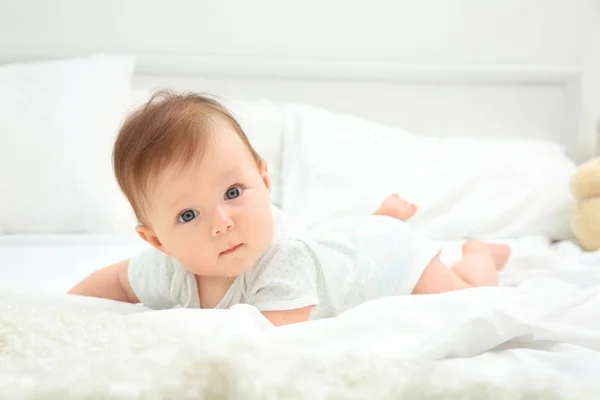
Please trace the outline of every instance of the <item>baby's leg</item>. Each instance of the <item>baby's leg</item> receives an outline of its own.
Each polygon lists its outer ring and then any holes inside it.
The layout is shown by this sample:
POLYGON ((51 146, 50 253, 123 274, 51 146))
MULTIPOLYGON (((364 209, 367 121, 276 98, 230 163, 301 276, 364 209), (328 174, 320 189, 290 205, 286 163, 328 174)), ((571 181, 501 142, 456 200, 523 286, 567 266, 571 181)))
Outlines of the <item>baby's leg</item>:
POLYGON ((462 278, 466 282, 475 287, 486 286, 497 286, 498 282, 498 274, 493 256, 489 254, 479 253, 465 254, 452 268, 451 271, 462 278))
POLYGON ((489 255, 483 254, 470 254, 463 257, 452 269, 448 269, 441 261, 437 255, 426 268, 413 290, 412 294, 434 294, 480 286, 493 286, 497 284, 497 271, 496 271, 493 258, 489 255))
POLYGON ((414 294, 435 294, 450 291, 464 289, 472 287, 472 285, 468 283, 455 273, 447 268, 441 261, 438 255, 436 256, 424 271, 412 292, 414 294))
POLYGON ((511 254, 511 249, 509 245, 489 243, 473 240, 467 240, 463 246, 463 255, 472 254, 489 254, 493 257, 496 270, 501 270, 507 262, 511 254))

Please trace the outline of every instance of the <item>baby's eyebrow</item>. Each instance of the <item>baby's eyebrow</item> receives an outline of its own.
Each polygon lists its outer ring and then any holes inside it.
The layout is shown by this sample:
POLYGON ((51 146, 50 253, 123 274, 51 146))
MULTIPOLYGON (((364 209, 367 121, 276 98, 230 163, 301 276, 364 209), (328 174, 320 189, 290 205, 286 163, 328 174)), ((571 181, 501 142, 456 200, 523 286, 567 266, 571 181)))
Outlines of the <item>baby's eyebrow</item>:
POLYGON ((178 199, 176 199, 174 200, 168 204, 168 208, 171 209, 180 208, 179 204, 183 202, 178 199))
POLYGON ((237 167, 231 167, 221 172, 216 176, 216 180, 220 182, 224 180, 228 180, 232 179, 232 177, 239 174, 239 168, 237 167))
POLYGON ((168 210, 172 210, 177 209, 177 211, 181 211, 186 205, 186 203, 190 203, 189 197, 190 199, 189 193, 185 193, 187 194, 177 196, 170 199, 169 198, 165 199, 166 205, 167 203, 168 210))

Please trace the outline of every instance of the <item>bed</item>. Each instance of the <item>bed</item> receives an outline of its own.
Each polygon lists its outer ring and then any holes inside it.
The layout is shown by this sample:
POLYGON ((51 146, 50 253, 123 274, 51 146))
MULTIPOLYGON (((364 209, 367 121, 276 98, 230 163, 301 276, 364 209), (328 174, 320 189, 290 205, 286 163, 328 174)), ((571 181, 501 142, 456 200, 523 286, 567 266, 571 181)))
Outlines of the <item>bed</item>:
POLYGON ((157 398, 239 398, 247 399, 390 398, 599 398, 600 355, 600 253, 583 252, 571 236, 568 221, 573 202, 567 183, 577 164, 594 156, 595 134, 582 120, 581 70, 566 66, 498 66, 317 62, 245 57, 193 56, 96 56, 67 60, 24 63, 0 69, 0 103, 12 116, 36 114, 36 118, 3 117, 1 132, 18 129, 21 135, 0 149, 6 196, 0 198, 0 398, 157 398), (273 203, 307 224, 341 213, 369 212, 385 194, 395 190, 423 205, 415 223, 421 230, 445 243, 444 257, 450 262, 458 256, 463 239, 473 237, 512 243, 514 255, 501 277, 501 286, 432 296, 387 298, 362 305, 334 319, 274 329, 254 308, 242 304, 230 310, 149 310, 141 306, 64 295, 73 284, 97 268, 128 257, 146 246, 133 232, 135 220, 115 187, 107 159, 113 139, 105 131, 114 129, 129 110, 147 100, 155 88, 209 92, 222 98, 239 118, 259 152, 266 156, 274 181, 273 203), (36 159, 18 172, 8 166, 23 164, 24 153, 36 159), (40 125, 50 134, 39 137, 40 125))
MULTIPOLYGON (((295 327, 273 328, 253 308, 241 305, 229 310, 185 310, 151 311, 141 306, 89 298, 70 298, 62 293, 71 283, 96 267, 128 255, 142 246, 134 240, 102 237, 24 237, 1 241, 0 250, 5 264, 21 270, 3 283, 0 289, 0 340, 1 346, 0 384, 2 396, 28 398, 201 398, 205 397, 258 399, 267 398, 397 398, 401 397, 432 398, 598 398, 597 369, 600 365, 600 312, 600 253, 584 253, 569 241, 552 245, 544 237, 530 237, 511 242, 515 247, 515 258, 502 276, 502 287, 426 297, 397 297, 365 304, 333 320, 306 323, 295 327)), ((458 250, 458 243, 448 242, 449 257, 458 250)))

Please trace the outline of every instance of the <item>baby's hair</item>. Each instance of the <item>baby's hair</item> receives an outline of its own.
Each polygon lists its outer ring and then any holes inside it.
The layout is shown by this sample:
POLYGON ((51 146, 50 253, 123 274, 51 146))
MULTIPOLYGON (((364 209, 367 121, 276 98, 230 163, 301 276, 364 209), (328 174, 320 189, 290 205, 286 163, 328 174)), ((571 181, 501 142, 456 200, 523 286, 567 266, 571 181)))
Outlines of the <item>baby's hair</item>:
POLYGON ((113 150, 113 168, 119 186, 128 200, 139 222, 143 223, 145 219, 145 205, 148 194, 160 173, 172 165, 183 170, 198 166, 213 133, 215 124, 224 123, 234 130, 246 145, 257 163, 261 162, 260 156, 252 147, 244 131, 230 112, 221 104, 209 96, 195 93, 177 93, 165 90, 161 90, 154 93, 147 103, 132 113, 127 117, 118 133, 113 150))

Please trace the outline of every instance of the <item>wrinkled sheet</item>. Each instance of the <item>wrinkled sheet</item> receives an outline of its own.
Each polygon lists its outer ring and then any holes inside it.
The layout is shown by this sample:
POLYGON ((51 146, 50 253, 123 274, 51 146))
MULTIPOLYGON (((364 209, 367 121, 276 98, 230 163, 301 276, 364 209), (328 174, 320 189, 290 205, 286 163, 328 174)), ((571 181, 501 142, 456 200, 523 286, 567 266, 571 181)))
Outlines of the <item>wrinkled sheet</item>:
MULTIPOLYGON (((202 370, 219 365, 227 370, 230 378, 241 385, 254 382, 247 398, 260 398, 274 391, 306 384, 300 377, 312 380, 311 386, 294 393, 315 396, 347 390, 363 378, 373 380, 374 370, 379 371, 373 385, 391 384, 398 373, 406 378, 403 384, 395 383, 397 391, 383 393, 363 382, 365 391, 386 398, 409 393, 416 381, 415 366, 430 365, 418 373, 430 388, 419 393, 420 398, 438 398, 429 386, 455 390, 490 390, 500 398, 507 398, 534 388, 549 398, 569 398, 576 393, 581 398, 598 398, 600 387, 597 373, 600 369, 600 253, 584 253, 568 241, 550 245, 544 238, 532 237, 513 242, 514 256, 501 275, 501 288, 481 288, 429 296, 390 297, 361 305, 336 318, 276 328, 271 325, 253 307, 241 305, 228 310, 182 310, 150 311, 141 306, 58 294, 37 294, 0 292, 0 305, 13 312, 3 320, 0 315, 0 339, 6 338, 5 349, 10 347, 18 327, 34 343, 46 343, 57 351, 46 362, 76 363, 81 371, 86 371, 86 357, 95 352, 85 340, 79 344, 80 353, 62 361, 61 344, 45 340, 46 331, 35 313, 50 306, 53 311, 44 313, 45 326, 56 325, 56 329, 71 332, 60 313, 81 312, 79 327, 101 336, 111 330, 119 342, 133 343, 128 322, 154 338, 168 337, 180 346, 190 346, 184 354, 166 351, 175 349, 169 340, 163 340, 162 357, 201 361, 202 370), (113 321, 100 326, 93 314, 105 310, 113 321), (31 327, 30 336, 24 330, 28 323, 31 327), (354 376, 354 383, 347 381, 349 375, 354 376), (557 387, 567 391, 557 395, 557 387), (29 320, 19 320, 30 314, 29 320)), ((0 377, 20 370, 15 343, 11 357, 0 352, 0 377)), ((156 382, 131 380, 130 387, 162 393, 156 382)), ((143 360, 147 375, 159 377, 164 372, 147 358, 143 360)), ((460 242, 448 243, 445 253, 447 261, 459 255, 460 242)), ((173 366, 170 370, 177 385, 191 385, 178 379, 178 369, 173 366)), ((102 370, 108 380, 111 364, 106 360, 102 370)), ((143 359, 129 355, 132 367, 143 359)), ((202 381, 204 393, 211 388, 211 383, 202 381)), ((120 343, 122 353, 132 349, 120 343)), ((37 374, 38 391, 43 380, 37 374)), ((169 362, 161 359, 156 365, 164 365, 169 362)))

